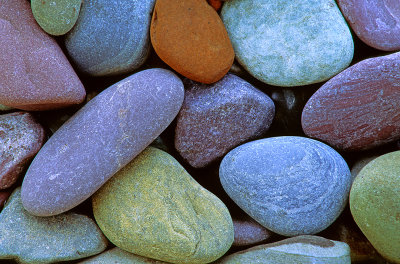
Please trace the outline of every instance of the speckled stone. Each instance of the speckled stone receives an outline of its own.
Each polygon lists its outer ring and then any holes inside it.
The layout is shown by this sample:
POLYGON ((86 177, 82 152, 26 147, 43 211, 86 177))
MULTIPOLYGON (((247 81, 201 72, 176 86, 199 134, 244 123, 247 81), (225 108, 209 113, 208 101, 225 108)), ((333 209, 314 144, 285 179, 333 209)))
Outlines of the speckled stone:
POLYGON ((132 75, 106 89, 83 107, 60 128, 56 131, 39 152, 29 167, 22 184, 22 199, 25 209, 34 215, 47 216, 62 213, 76 206, 89 197, 113 175, 146 147, 168 126, 178 113, 183 101, 184 91, 183 85, 180 79, 170 71, 162 69, 148 69, 132 75))
POLYGON ((399 185, 400 187, 400 151, 395 151, 381 156, 368 163, 360 172, 357 176, 352 186, 350 194, 350 209, 354 219, 358 226, 374 247, 382 256, 395 263, 400 263, 400 242, 398 238, 400 235, 400 207, 398 202, 400 199, 399 185))
POLYGON ((299 237, 290 238, 277 242, 258 246, 229 255, 217 262, 219 264, 233 264, 254 263, 299 264, 297 263, 308 264, 314 263, 335 264, 349 264, 351 263, 349 246, 345 243, 331 240, 316 236, 297 236, 299 237))
POLYGON ((140 67, 148 57, 150 46, 149 30, 152 10, 154 6, 155 0, 121 0, 117 1, 101 0, 84 0, 82 5, 78 20, 75 26, 66 36, 65 43, 68 53, 77 66, 79 70, 87 74, 95 76, 100 76, 120 74, 130 72, 140 67))
POLYGON ((385 144, 400 139, 400 52, 388 55, 364 60, 345 70, 324 84, 309 100, 305 106, 302 115, 302 125, 305 135, 325 142, 337 149, 349 151, 363 150, 385 144))
POLYGON ((65 34, 72 29, 76 22, 78 18, 79 13, 82 0, 31 0, 31 6, 32 12, 37 22, 43 30, 49 34, 57 36, 65 34))
POLYGON ((45 133, 43 127, 35 121, 34 117, 29 113, 25 112, 15 112, 10 114, 0 115, 0 189, 4 189, 9 187, 14 184, 26 167, 26 166, 32 159, 40 149, 44 142, 45 138, 45 133))
POLYGON ((349 168, 343 158, 332 148, 318 141, 302 137, 288 136, 267 138, 247 143, 234 149, 225 156, 221 163, 219 173, 222 186, 235 203, 257 222, 273 232, 286 236, 294 236, 304 234, 314 234, 323 230, 331 224, 339 215, 346 204, 351 184, 351 177, 349 168))
POLYGON ((19 187, 13 193, 0 215, 0 259, 14 259, 20 263, 39 264, 52 263, 62 261, 73 260, 83 258, 97 254, 103 251, 107 246, 107 241, 93 220, 86 216, 73 213, 68 213, 53 217, 46 218, 33 216, 27 213, 23 208, 21 201, 21 193, 19 187))
POLYGON ((234 235, 234 241, 232 246, 242 247, 240 246, 250 246, 264 242, 270 238, 273 234, 273 233, 253 220, 249 217, 240 217, 242 218, 233 217, 234 235))
POLYGON ((233 241, 233 226, 231 217, 227 208, 218 198, 198 184, 172 156, 165 152, 155 148, 149 147, 109 180, 93 197, 93 211, 96 221, 103 232, 112 243, 124 250, 146 257, 174 263, 208 263, 221 257, 230 247, 233 241))
POLYGON ((261 135, 267 131, 271 124, 274 116, 275 110, 273 101, 265 94, 260 91, 244 80, 232 74, 227 74, 223 79, 211 85, 207 85, 187 80, 185 83, 185 97, 183 105, 178 115, 177 124, 175 131, 175 147, 183 158, 192 166, 197 168, 206 166, 217 159, 224 156, 228 151, 240 144, 250 139, 261 135))
POLYGON ((381 1, 365 0, 367 1, 347 0, 337 0, 338 4, 345 18, 358 37, 367 44, 377 49, 388 51, 400 50, 400 5, 397 0, 381 1))
POLYGON ((3 207, 11 193, 10 191, 0 191, 0 211, 1 211, 3 207))
POLYGON ((297 86, 315 83, 329 79, 347 67, 353 58, 354 45, 350 31, 334 0, 294 0, 290 1, 282 0, 271 1, 267 0, 231 0, 224 3, 221 13, 222 19, 226 27, 238 61, 248 72, 261 81, 275 86, 297 86))
POLYGON ((69 106, 81 103, 85 97, 85 89, 56 41, 46 34, 35 21, 28 1, 24 0, 0 0, 0 103, 12 107, 25 110, 45 110, 69 106))

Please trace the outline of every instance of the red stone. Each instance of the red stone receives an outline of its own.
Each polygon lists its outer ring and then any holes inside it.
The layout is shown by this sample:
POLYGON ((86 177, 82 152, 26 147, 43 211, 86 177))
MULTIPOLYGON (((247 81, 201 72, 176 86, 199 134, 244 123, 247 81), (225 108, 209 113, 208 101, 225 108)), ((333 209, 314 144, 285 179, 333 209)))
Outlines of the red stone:
POLYGON ((218 0, 207 0, 208 3, 217 11, 219 11, 221 9, 222 5, 222 1, 218 0))
POLYGON ((11 193, 11 191, 0 191, 0 212, 6 202, 11 193))

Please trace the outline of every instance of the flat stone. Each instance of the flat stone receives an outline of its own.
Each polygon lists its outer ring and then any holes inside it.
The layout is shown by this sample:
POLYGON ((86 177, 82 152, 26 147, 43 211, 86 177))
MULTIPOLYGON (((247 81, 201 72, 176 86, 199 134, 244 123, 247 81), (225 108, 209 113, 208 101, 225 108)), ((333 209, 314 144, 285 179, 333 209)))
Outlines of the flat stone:
POLYGON ((0 189, 5 189, 13 185, 24 171, 26 167, 43 145, 45 138, 45 132, 42 126, 36 122, 33 116, 27 112, 15 112, 10 114, 0 115, 0 177, 0 189))
POLYGON ((116 264, 167 264, 167 262, 159 261, 152 259, 139 256, 128 252, 121 249, 117 247, 116 247, 112 249, 104 252, 96 256, 86 260, 78 263, 79 264, 111 264, 109 263, 116 264))
POLYGON ((288 1, 284 0, 271 1, 267 0, 231 0, 225 2, 221 12, 221 16, 229 35, 238 61, 251 75, 265 83, 278 86, 298 86, 321 82, 330 78, 346 68, 350 63, 353 57, 354 45, 350 31, 334 0, 313 0, 309 1, 297 0, 288 1))
POLYGON ((337 0, 338 4, 344 16, 355 33, 360 39, 368 45, 380 50, 391 51, 400 50, 400 10, 398 1, 368 1, 346 0, 337 0))
POLYGON ((234 241, 232 246, 242 247, 243 246, 252 246, 259 243, 264 242, 270 238, 273 234, 273 233, 249 217, 243 217, 239 218, 233 217, 234 235, 234 241))
POLYGON ((192 166, 196 168, 203 167, 222 157, 230 150, 240 144, 250 139, 260 136, 267 131, 271 124, 274 117, 275 109, 273 101, 265 94, 260 91, 244 80, 232 74, 227 74, 223 79, 211 85, 202 84, 187 80, 185 83, 185 97, 183 105, 178 115, 177 124, 175 131, 175 147, 183 158, 192 166))
POLYGON ((82 4, 80 14, 75 26, 66 36, 65 45, 68 52, 80 71, 93 76, 102 76, 119 74, 131 72, 139 67, 144 63, 148 56, 150 48, 149 30, 152 10, 154 6, 155 0, 116 1, 102 0, 85 0, 82 4))
POLYGON ((45 110, 64 107, 81 103, 84 100, 86 92, 83 86, 63 52, 55 40, 45 33, 36 22, 34 18, 28 1, 24 0, 18 0, 12 1, 0 0, 0 103, 11 107, 26 110, 45 110))
POLYGON ((349 264, 351 263, 349 246, 342 242, 329 240, 318 236, 297 236, 299 237, 290 238, 277 242, 258 246, 226 256, 216 263, 221 264, 259 263, 283 263, 287 264, 310 263, 339 264, 349 264))
POLYGON ((396 263, 400 263, 400 243, 398 239, 400 235, 400 210, 398 203, 400 196, 398 189, 400 182, 399 176, 400 166, 400 151, 395 151, 381 156, 368 163, 359 173, 353 183, 350 194, 350 209, 354 219, 361 230, 377 251, 384 257, 390 261, 396 263))
POLYGON ((340 150, 353 151, 364 150, 398 140, 400 135, 400 52, 388 55, 364 60, 348 68, 324 84, 309 100, 305 106, 302 115, 302 125, 305 135, 326 142, 335 148, 340 150))
POLYGON ((41 28, 49 34, 57 36, 65 34, 72 29, 76 22, 78 18, 79 13, 82 0, 31 0, 31 6, 32 12, 37 22, 41 28))
POLYGON ((92 200, 94 217, 100 228, 109 240, 118 247, 129 252, 146 257, 174 263, 208 263, 219 258, 230 248, 234 237, 232 219, 226 206, 215 196, 196 182, 174 158, 164 151, 149 147, 117 173, 94 195, 92 200))
POLYGON ((149 69, 134 74, 109 87, 90 101, 56 131, 39 152, 29 167, 22 184, 22 199, 25 209, 34 215, 43 216, 55 215, 69 210, 88 198, 114 174, 136 156, 160 134, 170 124, 177 114, 182 104, 184 94, 183 85, 180 79, 170 71, 162 69, 149 69))
POLYGON ((350 171, 344 159, 332 148, 318 141, 303 137, 287 136, 285 137, 275 137, 258 140, 247 143, 235 148, 224 157, 220 166, 220 181, 225 191, 237 205, 256 221, 273 232, 286 236, 293 236, 305 234, 315 234, 327 228, 340 214, 346 205, 351 183, 350 171))
POLYGON ((0 214, 0 259, 14 259, 19 263, 40 264, 79 259, 94 255, 104 251, 107 246, 107 241, 93 220, 86 216, 70 212, 65 214, 46 218, 33 216, 27 213, 23 208, 21 201, 21 192, 19 187, 13 193, 6 205, 0 214))
POLYGON ((155 51, 160 58, 173 69, 184 76, 195 81, 208 84, 213 83, 221 79, 229 71, 234 59, 234 52, 229 37, 223 24, 218 14, 206 1, 192 0, 157 0, 152 19, 150 31, 151 41, 155 51))

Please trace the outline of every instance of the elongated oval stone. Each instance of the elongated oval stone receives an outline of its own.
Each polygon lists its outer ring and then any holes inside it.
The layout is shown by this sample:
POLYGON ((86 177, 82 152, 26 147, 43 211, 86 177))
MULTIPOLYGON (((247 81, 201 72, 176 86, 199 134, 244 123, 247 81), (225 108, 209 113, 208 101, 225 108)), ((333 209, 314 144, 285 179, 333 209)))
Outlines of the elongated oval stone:
POLYGON ((45 216, 59 214, 72 208, 88 198, 114 174, 144 149, 148 145, 167 127, 177 114, 183 102, 183 85, 180 79, 170 71, 162 69, 148 69, 135 74, 113 85, 91 100, 63 125, 47 142, 39 152, 28 169, 22 185, 22 201, 26 210, 34 215, 45 216))
POLYGON ((228 209, 218 198, 198 184, 172 156, 161 150, 149 147, 117 173, 93 196, 93 210, 94 216, 101 230, 112 243, 124 250, 143 256, 168 262, 193 264, 198 263, 209 263, 221 257, 230 247, 234 238, 232 220, 228 209))
POLYGON ((400 139, 400 52, 388 55, 364 60, 345 70, 327 82, 309 99, 302 112, 302 127, 306 135, 325 142, 337 149, 352 151, 368 149, 400 139))

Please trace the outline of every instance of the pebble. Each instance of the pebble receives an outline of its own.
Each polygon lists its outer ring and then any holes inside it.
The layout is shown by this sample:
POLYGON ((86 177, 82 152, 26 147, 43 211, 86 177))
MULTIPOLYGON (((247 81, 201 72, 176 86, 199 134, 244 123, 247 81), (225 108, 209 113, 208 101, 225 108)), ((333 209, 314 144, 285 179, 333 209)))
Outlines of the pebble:
POLYGON ((219 158, 223 157, 228 151, 240 144, 248 140, 262 135, 268 130, 274 117, 275 109, 273 101, 265 94, 244 80, 232 74, 227 74, 224 78, 213 84, 209 85, 198 83, 188 80, 185 83, 185 97, 183 105, 178 115, 175 133, 175 147, 183 158, 193 167, 198 168, 206 166, 219 158))
POLYGON ((234 237, 234 241, 232 245, 237 247, 250 246, 264 242, 273 236, 273 233, 249 217, 243 217, 239 218, 233 217, 234 237))
POLYGON ((356 151, 368 149, 398 140, 400 136, 400 52, 364 60, 350 67, 328 81, 311 97, 305 106, 302 115, 302 125, 305 135, 326 142, 337 150, 356 151))
POLYGON ((3 0, 0 5, 0 103, 11 107, 29 111, 38 110, 46 110, 79 104, 84 100, 86 92, 80 80, 56 41, 46 34, 35 21, 28 1, 22 0, 7 1, 3 0))
POLYGON ((0 178, 0 190, 8 188, 14 184, 24 171, 29 163, 36 154, 39 151, 45 140, 45 132, 43 127, 35 121, 34 117, 29 112, 16 112, 8 114, 0 115, 0 178))
POLYGON ((370 156, 365 156, 355 161, 355 162, 351 168, 351 173, 353 181, 354 180, 358 174, 365 166, 366 165, 371 161, 380 156, 378 155, 368 155, 370 156))
POLYGON ((80 71, 93 76, 100 76, 113 75, 131 72, 138 68, 144 63, 148 56, 150 48, 149 30, 152 10, 154 6, 155 0, 121 0, 117 1, 101 0, 84 0, 82 5, 78 20, 74 28, 66 35, 65 44, 68 53, 80 71))
POLYGON ((173 69, 184 76, 195 81, 208 84, 213 83, 221 79, 229 71, 234 59, 234 52, 230 40, 223 23, 217 13, 206 1, 192 0, 157 0, 152 19, 150 31, 151 41, 155 51, 160 58, 173 69))
POLYGON ((180 79, 170 71, 162 69, 150 69, 133 74, 108 88, 91 100, 58 129, 46 143, 33 160, 25 176, 22 186, 22 199, 25 209, 32 214, 40 216, 46 216, 55 215, 66 211, 76 206, 88 198, 114 174, 125 165, 155 139, 172 121, 178 113, 183 101, 184 91, 183 85, 180 79))
POLYGON ((377 251, 388 260, 396 263, 400 263, 400 243, 398 239, 400 235, 400 207, 397 205, 400 198, 399 188, 400 184, 399 174, 400 168, 400 151, 395 151, 381 156, 368 163, 359 173, 353 183, 350 194, 350 209, 354 219, 358 226, 377 251))
POLYGON ((11 107, 0 104, 0 111, 8 111, 14 109, 11 107))
POLYGON ((271 85, 287 87, 305 85, 324 81, 335 75, 347 67, 353 58, 354 46, 350 31, 334 0, 312 0, 308 1, 298 0, 287 1, 279 0, 272 2, 268 0, 231 0, 224 3, 221 13, 222 19, 226 27, 238 61, 250 74, 261 81, 271 85))
POLYGON ((7 200, 11 193, 11 191, 0 191, 0 211, 1 211, 4 205, 7 201, 7 200))
POLYGON ((31 0, 31 7, 33 15, 35 19, 42 29, 49 34, 57 36, 66 34, 69 30, 70 31, 75 24, 78 18, 79 13, 82 0, 31 0))
POLYGON ((303 137, 287 136, 285 137, 274 137, 253 141, 240 146, 229 152, 223 159, 220 166, 220 178, 223 188, 235 203, 256 221, 271 231, 284 236, 293 236, 319 233, 335 221, 346 205, 351 183, 350 171, 344 159, 332 148, 318 141, 303 137))
POLYGON ((122 249, 135 254, 159 260, 175 263, 209 263, 219 258, 230 248, 234 237, 232 220, 228 209, 218 198, 198 184, 172 156, 165 152, 156 148, 149 147, 107 182, 93 197, 93 211, 97 224, 109 240, 115 245, 122 249))
POLYGON ((318 236, 299 236, 297 237, 290 238, 277 242, 258 246, 226 256, 216 263, 221 264, 230 264, 253 263, 283 263, 287 264, 310 263, 339 264, 349 264, 351 263, 349 246, 342 242, 329 240, 318 236))
POLYGON ((86 216, 70 212, 65 214, 46 218, 33 216, 27 213, 23 208, 21 201, 21 193, 20 188, 16 188, 6 205, 0 214, 0 259, 13 259, 20 263, 41 264, 72 260, 83 258, 97 254, 105 250, 107 246, 107 241, 92 219, 86 216))

